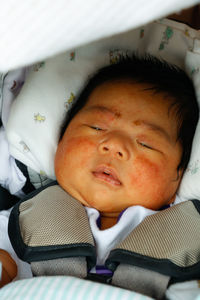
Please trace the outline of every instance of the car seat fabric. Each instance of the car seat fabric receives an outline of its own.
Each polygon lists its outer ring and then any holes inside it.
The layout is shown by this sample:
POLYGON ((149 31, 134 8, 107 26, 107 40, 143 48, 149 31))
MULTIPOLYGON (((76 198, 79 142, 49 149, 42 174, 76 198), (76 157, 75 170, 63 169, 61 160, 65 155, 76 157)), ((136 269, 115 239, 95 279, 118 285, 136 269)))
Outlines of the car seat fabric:
MULTIPOLYGON (((114 272, 112 283, 121 287, 133 289, 138 286, 137 291, 159 299, 163 297, 169 282, 177 282, 199 278, 200 274, 199 268, 200 246, 199 234, 200 230, 200 203, 197 199, 175 205, 167 209, 148 216, 121 242, 111 251, 105 263, 106 267, 114 272), (125 268, 128 272, 129 281, 124 274, 125 268), (136 269, 142 277, 134 275, 136 269)), ((72 275, 85 278, 87 273, 95 264, 96 258, 95 247, 86 212, 82 205, 70 196, 58 185, 52 184, 50 186, 33 193, 14 207, 11 213, 8 230, 12 245, 18 256, 22 259, 32 264, 34 275, 72 275)))

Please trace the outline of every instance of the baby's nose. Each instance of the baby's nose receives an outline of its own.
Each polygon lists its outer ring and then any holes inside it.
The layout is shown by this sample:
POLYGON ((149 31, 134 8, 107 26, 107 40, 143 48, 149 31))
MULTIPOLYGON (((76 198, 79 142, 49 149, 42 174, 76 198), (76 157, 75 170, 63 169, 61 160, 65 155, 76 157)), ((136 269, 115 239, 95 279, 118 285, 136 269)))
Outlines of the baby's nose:
POLYGON ((128 160, 130 156, 130 153, 127 145, 126 144, 125 138, 122 137, 118 135, 115 135, 108 137, 103 141, 99 144, 98 149, 101 155, 111 155, 116 158, 122 160, 128 160))

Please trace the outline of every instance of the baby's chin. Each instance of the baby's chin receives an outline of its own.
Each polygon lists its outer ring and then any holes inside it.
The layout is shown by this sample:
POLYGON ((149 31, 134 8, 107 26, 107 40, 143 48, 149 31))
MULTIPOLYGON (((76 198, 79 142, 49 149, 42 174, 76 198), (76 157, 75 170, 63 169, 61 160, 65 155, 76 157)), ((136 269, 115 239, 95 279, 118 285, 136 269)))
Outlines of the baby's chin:
POLYGON ((104 217, 117 218, 121 212, 101 212, 100 210, 100 215, 104 217))
POLYGON ((111 217, 116 217, 123 211, 128 207, 113 208, 109 206, 103 205, 105 206, 101 205, 90 205, 90 207, 92 207, 99 211, 99 212, 102 216, 111 217))

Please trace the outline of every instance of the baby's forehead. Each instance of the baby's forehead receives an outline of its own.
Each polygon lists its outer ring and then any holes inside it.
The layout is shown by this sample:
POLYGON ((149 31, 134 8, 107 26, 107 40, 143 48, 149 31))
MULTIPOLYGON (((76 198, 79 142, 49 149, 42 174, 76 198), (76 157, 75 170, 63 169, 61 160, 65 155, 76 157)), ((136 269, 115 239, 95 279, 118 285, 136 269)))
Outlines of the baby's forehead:
POLYGON ((149 84, 134 81, 128 78, 121 79, 107 81, 97 86, 90 95, 83 111, 90 112, 90 115, 106 115, 110 118, 118 119, 122 118, 130 120, 133 120, 134 125, 138 125, 138 122, 134 123, 134 121, 141 121, 145 120, 151 123, 153 118, 158 123, 163 121, 169 124, 170 129, 173 122, 173 130, 177 135, 178 129, 178 121, 176 111, 176 100, 162 92, 158 93, 154 91, 153 86, 149 84))
MULTIPOLYGON (((93 87, 88 95, 86 104, 91 104, 91 102, 95 102, 97 96, 98 102, 104 102, 104 95, 110 94, 110 99, 116 96, 115 90, 117 90, 117 94, 122 96, 128 93, 132 94, 132 102, 137 101, 140 99, 149 98, 149 105, 153 101, 157 101, 161 102, 165 106, 171 106, 171 104, 176 102, 175 97, 171 95, 167 90, 165 91, 159 89, 154 85, 150 83, 146 82, 137 81, 129 77, 125 78, 109 79, 105 81, 100 83, 93 87), (139 94, 139 97, 135 97, 135 96, 139 94)), ((124 97, 122 102, 126 102, 126 98, 124 97)), ((107 103, 108 105, 111 103, 107 103)))
POLYGON ((123 112, 123 110, 129 113, 137 113, 137 110, 141 111, 142 109, 145 114, 145 109, 159 113, 159 110, 170 118, 173 117, 173 107, 175 107, 174 103, 176 100, 162 92, 155 92, 153 86, 149 84, 134 81, 128 78, 124 78, 122 79, 114 80, 110 80, 102 83, 96 86, 90 94, 87 99, 86 103, 82 109, 85 111, 90 111, 95 114, 100 112, 103 113, 108 113, 109 110, 117 116, 120 117, 123 112))
POLYGON ((130 77, 118 77, 120 78, 109 79, 96 83, 89 87, 90 91, 88 94, 88 98, 90 98, 91 94, 96 93, 96 91, 105 90, 111 90, 113 87, 124 86, 124 87, 131 86, 133 90, 134 90, 138 91, 142 93, 144 92, 144 97, 146 91, 146 94, 151 94, 155 96, 158 94, 162 94, 164 99, 166 99, 176 101, 174 94, 166 87, 165 88, 161 87, 157 84, 146 81, 138 80, 135 79, 130 77))

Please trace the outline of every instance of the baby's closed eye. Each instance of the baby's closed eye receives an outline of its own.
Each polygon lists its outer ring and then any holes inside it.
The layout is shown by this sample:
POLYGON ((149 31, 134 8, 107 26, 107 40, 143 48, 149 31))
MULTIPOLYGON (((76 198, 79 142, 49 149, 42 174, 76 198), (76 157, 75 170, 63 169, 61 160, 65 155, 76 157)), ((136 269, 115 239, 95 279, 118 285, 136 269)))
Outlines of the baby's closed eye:
POLYGON ((92 125, 90 126, 89 127, 97 131, 99 131, 104 130, 98 126, 92 125))
POLYGON ((137 140, 137 143, 141 146, 145 148, 151 149, 154 150, 154 148, 148 144, 137 140))

